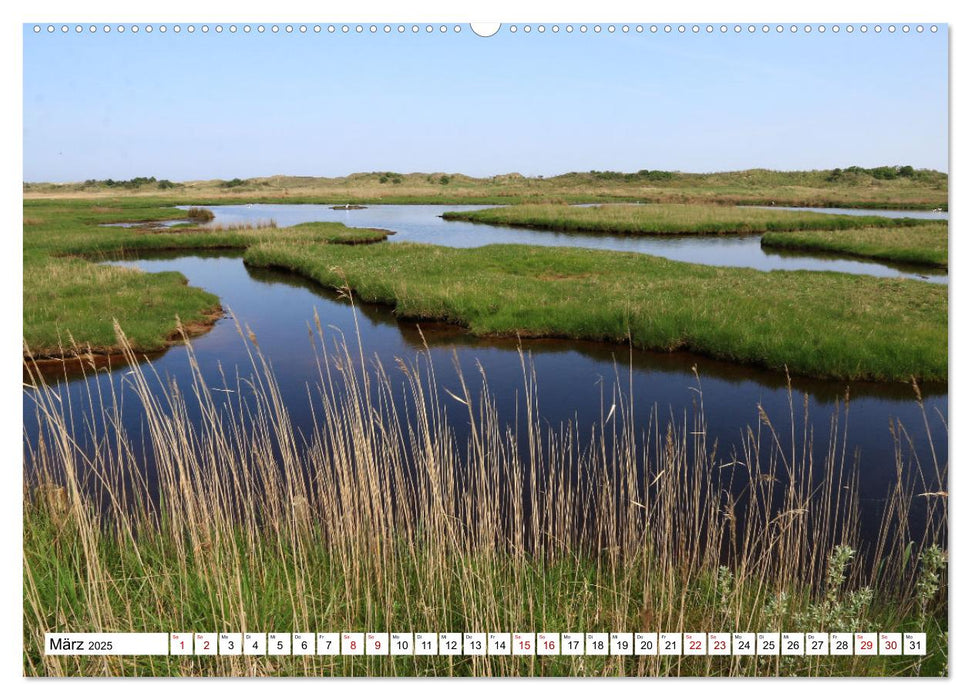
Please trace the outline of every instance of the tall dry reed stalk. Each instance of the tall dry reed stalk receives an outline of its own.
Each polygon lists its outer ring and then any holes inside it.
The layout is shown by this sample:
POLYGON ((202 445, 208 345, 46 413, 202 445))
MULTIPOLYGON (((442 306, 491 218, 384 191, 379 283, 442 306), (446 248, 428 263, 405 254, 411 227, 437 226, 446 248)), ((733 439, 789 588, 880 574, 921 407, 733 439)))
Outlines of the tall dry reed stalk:
MULTIPOLYGON (((858 478, 849 455, 844 414, 834 413, 822 461, 798 398, 790 393, 792 419, 782 435, 764 413, 727 460, 708 439, 703 406, 692 416, 635 415, 632 393, 618 383, 603 396, 601 419, 588 433, 575 423, 543 428, 530 361, 522 354, 522 421, 502 421, 484 375, 473 381, 456 366, 456 391, 440 385, 427 353, 390 371, 340 335, 331 342, 316 319, 316 387, 308 387, 314 429, 299 433, 256 337, 241 327, 251 362, 249 373, 223 377, 220 387, 206 381, 190 345, 191 386, 170 383, 129 351, 123 382, 91 383, 83 405, 73 405, 64 386, 51 385, 31 366, 27 390, 39 431, 25 443, 24 598, 25 673, 29 675, 245 675, 288 674, 399 675, 730 675, 915 673, 920 667, 913 658, 823 657, 530 657, 269 657, 69 658, 41 654, 46 631, 794 631, 819 619, 820 605, 868 590, 867 627, 903 626, 916 615, 917 552, 946 535, 946 498, 928 497, 925 524, 913 531, 912 509, 920 494, 945 490, 946 464, 915 465, 908 434, 897 427, 897 483, 888 497, 878 542, 859 541, 858 478), (124 417, 132 409, 140 414, 140 436, 126 432, 124 417), (851 546, 858 556, 833 560, 838 545, 851 546)), ((942 635, 929 634, 935 655, 947 655, 942 635)))

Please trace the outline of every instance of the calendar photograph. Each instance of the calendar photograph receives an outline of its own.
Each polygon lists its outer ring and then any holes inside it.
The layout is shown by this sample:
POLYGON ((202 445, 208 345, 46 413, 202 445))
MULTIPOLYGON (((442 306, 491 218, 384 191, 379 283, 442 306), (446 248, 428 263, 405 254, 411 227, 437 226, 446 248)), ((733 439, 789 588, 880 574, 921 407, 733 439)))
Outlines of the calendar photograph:
POLYGON ((22 300, 22 674, 27 677, 810 677, 948 677, 949 26, 945 23, 357 22, 83 22, 23 23, 22 300))

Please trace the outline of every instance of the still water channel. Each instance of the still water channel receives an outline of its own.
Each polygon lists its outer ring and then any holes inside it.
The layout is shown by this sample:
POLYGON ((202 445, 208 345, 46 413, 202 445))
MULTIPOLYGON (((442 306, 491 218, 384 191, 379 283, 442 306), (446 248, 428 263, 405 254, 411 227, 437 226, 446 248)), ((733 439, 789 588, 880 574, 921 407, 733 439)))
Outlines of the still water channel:
MULTIPOLYGON (((630 351, 623 346, 559 340, 529 340, 521 344, 536 373, 541 422, 554 427, 573 420, 581 435, 600 419, 615 384, 632 393, 636 416, 644 421, 653 409, 678 421, 696 414, 702 397, 709 441, 728 460, 746 429, 759 427, 759 406, 780 431, 783 444, 790 439, 791 398, 796 408, 797 442, 801 442, 804 400, 819 462, 827 449, 834 412, 839 411, 847 432, 847 462, 859 465, 863 528, 873 534, 888 489, 896 475, 892 425, 904 428, 914 446, 905 450, 904 469, 912 469, 919 460, 925 470, 947 463, 947 386, 922 386, 929 432, 911 386, 793 379, 791 397, 783 374, 746 368, 691 355, 630 351)), ((412 362, 423 351, 425 341, 441 387, 458 393, 455 360, 468 377, 478 377, 481 365, 502 420, 512 423, 522 419, 523 373, 517 341, 477 339, 454 327, 400 321, 388 307, 350 304, 322 287, 293 275, 246 268, 239 254, 181 255, 114 262, 151 272, 179 270, 191 284, 218 295, 224 308, 252 330, 273 369, 298 431, 312 430, 311 404, 318 363, 307 334, 315 312, 331 335, 340 330, 355 342, 356 327, 367 361, 380 361, 395 381, 396 357, 412 362)), ((386 228, 396 232, 392 239, 465 247, 499 242, 581 246, 635 251, 695 262, 774 269, 825 269, 862 274, 896 275, 900 272, 878 264, 767 254, 758 246, 758 236, 681 239, 657 239, 566 234, 443 221, 438 215, 457 206, 372 206, 367 209, 342 211, 314 205, 213 206, 216 225, 272 219, 281 227, 307 221, 339 221, 350 226, 386 228)), ((226 317, 191 343, 202 373, 213 386, 222 386, 224 374, 250 372, 250 359, 233 319, 226 317)), ((123 369, 63 380, 59 388, 74 405, 83 406, 90 391, 127 393, 123 369)), ((187 349, 177 345, 152 361, 161 381, 175 381, 185 388, 191 383, 187 349)), ((27 393, 24 403, 25 440, 37 440, 32 403, 27 393)), ((461 441, 468 420, 463 407, 456 406, 455 429, 461 441)), ((126 428, 137 437, 140 419, 135 411, 126 418, 126 428)))
MULTIPOLYGON (((947 276, 939 271, 828 256, 762 250, 759 235, 679 236, 625 236, 546 231, 442 220, 442 212, 482 209, 483 205, 373 205, 363 209, 336 210, 328 205, 287 205, 255 204, 248 205, 208 206, 216 214, 209 226, 226 226, 274 221, 281 227, 313 221, 339 222, 351 227, 373 227, 395 231, 392 242, 408 241, 463 248, 499 244, 522 244, 552 246, 569 246, 643 253, 679 261, 720 266, 747 267, 762 270, 824 270, 887 277, 905 277, 946 284, 947 276)), ((850 212, 877 215, 883 213, 864 210, 833 210, 833 214, 850 212)), ((940 213, 924 212, 939 217, 940 213)))

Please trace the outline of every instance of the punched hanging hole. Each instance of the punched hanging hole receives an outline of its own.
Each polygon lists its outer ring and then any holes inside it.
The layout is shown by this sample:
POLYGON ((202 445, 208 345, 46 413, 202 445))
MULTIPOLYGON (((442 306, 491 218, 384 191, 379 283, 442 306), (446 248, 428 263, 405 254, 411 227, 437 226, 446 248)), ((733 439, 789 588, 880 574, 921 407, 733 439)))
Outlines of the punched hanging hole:
POLYGON ((490 37, 494 35, 501 29, 501 23, 491 23, 475 22, 470 24, 472 32, 481 37, 490 37))

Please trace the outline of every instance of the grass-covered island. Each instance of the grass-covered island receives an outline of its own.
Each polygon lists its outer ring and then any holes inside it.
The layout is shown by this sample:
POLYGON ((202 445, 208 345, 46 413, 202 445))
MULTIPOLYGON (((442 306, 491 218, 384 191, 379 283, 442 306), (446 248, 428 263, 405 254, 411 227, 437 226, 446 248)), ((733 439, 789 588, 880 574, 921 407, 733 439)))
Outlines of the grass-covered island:
POLYGON ((672 235, 755 234, 769 231, 842 230, 865 227, 894 228, 916 226, 925 222, 911 218, 891 218, 876 216, 854 216, 763 208, 691 204, 645 204, 641 205, 609 204, 586 207, 557 204, 526 204, 470 211, 445 212, 443 219, 479 223, 565 231, 634 235, 672 235))
POLYGON ((761 240, 763 248, 809 252, 818 252, 885 261, 892 263, 918 265, 939 268, 948 268, 948 227, 946 221, 905 228, 867 228, 838 231, 791 231, 766 233, 761 240))
MULTIPOLYGON (((63 357, 78 347, 123 354, 128 364, 117 395, 93 380, 66 392, 24 357, 25 434, 23 511, 23 671, 30 676, 389 675, 934 676, 948 674, 947 463, 915 459, 914 441, 930 440, 945 420, 915 401, 927 435, 894 434, 894 452, 883 467, 897 477, 880 509, 877 542, 860 534, 861 473, 848 412, 836 412, 827 435, 810 426, 793 394, 788 424, 773 424, 761 406, 738 406, 739 441, 726 453, 709 434, 702 400, 690 416, 635 413, 624 386, 607 388, 614 400, 592 425, 547 423, 525 356, 513 430, 500 412, 485 377, 461 377, 439 385, 428 355, 389 368, 363 358, 368 349, 335 342, 318 326, 313 347, 332 353, 306 378, 313 425, 298 428, 301 406, 286 400, 255 340, 245 338, 253 365, 215 377, 189 358, 192 383, 177 386, 136 360, 219 317, 219 299, 176 273, 149 273, 99 264, 106 259, 163 251, 238 250, 251 266, 281 268, 364 300, 393 305, 401 318, 447 320, 478 334, 586 338, 664 350, 686 349, 742 363, 816 376, 895 381, 947 379, 947 288, 941 284, 823 272, 769 272, 681 263, 641 254, 518 245, 463 249, 385 241, 389 232, 323 224, 206 228, 205 200, 126 197, 92 199, 80 191, 74 199, 38 198, 24 202, 24 341, 34 356, 63 357), (926 632, 925 656, 296 656, 54 656, 43 653, 44 632, 55 631, 211 631, 739 631, 926 632), (191 218, 174 204, 199 204, 191 218)), ((740 228, 817 225, 829 219, 720 207, 706 219, 684 206, 668 209, 667 225, 709 229, 718 216, 740 228)), ((935 227, 839 220, 837 234, 934 235, 935 227)))
MULTIPOLYGON (((236 249, 245 252, 248 264, 285 268, 332 287, 348 284, 361 300, 392 304, 403 317, 450 321, 478 334, 576 338, 625 343, 660 351, 688 350, 731 361, 811 376, 884 381, 945 381, 947 374, 947 288, 911 281, 817 272, 760 272, 748 269, 709 267, 620 252, 522 246, 497 246, 468 250, 402 244, 367 246, 332 245, 383 242, 388 231, 347 228, 335 222, 231 229, 205 229, 191 222, 167 228, 149 225, 129 228, 101 224, 129 222, 153 223, 186 216, 184 211, 154 202, 128 198, 94 203, 84 200, 36 200, 24 202, 24 340, 33 357, 71 356, 76 346, 105 354, 117 350, 115 319, 123 326, 135 351, 161 350, 177 336, 176 315, 189 332, 201 332, 219 316, 219 299, 205 291, 189 287, 178 273, 149 274, 96 264, 101 259, 154 250, 236 249)), ((612 222, 651 222, 655 229, 723 229, 819 226, 873 230, 868 217, 845 217, 718 206, 655 205, 587 208, 541 207, 579 217, 601 217, 606 210, 612 222)), ((936 225, 913 226, 910 220, 878 219, 890 234, 933 235, 936 225)), ((525 207, 470 212, 490 217, 515 215, 525 207)))
POLYGON ((688 350, 731 361, 812 376, 884 381, 945 380, 947 375, 947 288, 915 281, 857 276, 826 272, 760 271, 682 263, 640 254, 572 248, 508 245, 463 249, 404 243, 352 248, 314 244, 265 242, 247 249, 246 264, 287 269, 331 287, 349 287, 360 300, 392 304, 401 317, 458 323, 476 334, 575 338, 619 342, 661 351, 688 350))
POLYGON ((48 200, 24 202, 24 285, 23 310, 25 351, 37 358, 72 356, 77 349, 103 355, 119 350, 114 321, 119 321, 136 352, 159 351, 180 337, 182 329, 191 334, 202 332, 222 315, 218 297, 188 284, 179 272, 148 274, 129 268, 97 264, 102 260, 143 252, 231 249, 242 250, 258 241, 302 241, 353 245, 383 241, 391 232, 373 229, 351 229, 337 223, 311 223, 279 229, 269 221, 264 226, 210 229, 199 227, 195 222, 212 220, 212 213, 202 208, 187 211, 134 199, 101 202, 48 200), (169 227, 159 227, 158 222, 185 219, 187 223, 169 227), (131 222, 142 224, 131 227, 102 225, 131 222), (181 329, 176 327, 176 316, 181 320, 181 329))

